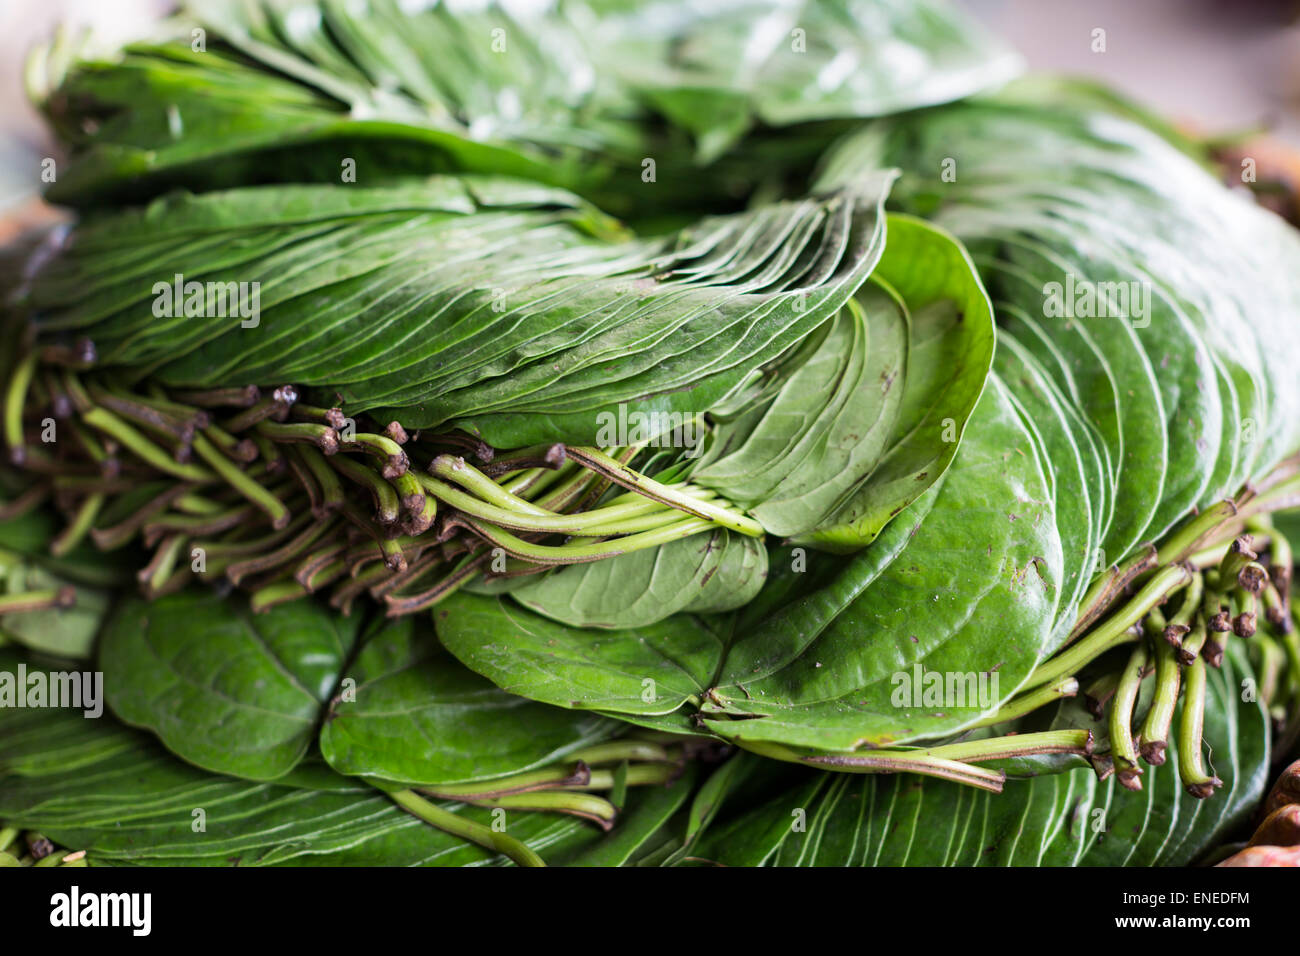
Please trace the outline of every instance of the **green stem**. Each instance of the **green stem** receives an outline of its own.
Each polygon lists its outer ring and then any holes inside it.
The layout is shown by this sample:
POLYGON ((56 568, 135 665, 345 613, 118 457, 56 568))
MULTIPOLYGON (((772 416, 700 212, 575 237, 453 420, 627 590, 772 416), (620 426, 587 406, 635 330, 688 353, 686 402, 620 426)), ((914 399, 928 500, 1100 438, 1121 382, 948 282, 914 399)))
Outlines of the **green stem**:
POLYGON ((408 473, 409 461, 407 454, 399 444, 387 436, 371 433, 355 433, 353 437, 354 441, 342 443, 342 449, 346 451, 362 450, 375 456, 380 460, 382 477, 390 481, 408 473))
POLYGON ((282 424, 269 421, 259 421, 256 426, 256 431, 275 442, 300 443, 313 446, 327 456, 337 454, 339 447, 338 433, 331 427, 313 423, 282 424))
POLYGON ((1175 647, 1179 646, 1184 636, 1190 631, 1193 618, 1200 611, 1204 588, 1204 575, 1200 572, 1195 572, 1182 596, 1182 602, 1177 613, 1172 617, 1162 629, 1164 641, 1175 647))
POLYGON ((305 465, 320 489, 320 507, 324 510, 334 510, 341 506, 345 498, 341 483, 337 474, 330 466, 326 456, 314 445, 297 445, 292 448, 299 461, 305 465))
POLYGON ((375 503, 375 518, 382 525, 391 525, 397 522, 401 511, 401 504, 397 492, 392 485, 369 467, 344 455, 340 455, 330 459, 331 466, 345 477, 369 491, 375 503))
POLYGON ((1198 657, 1187 669, 1185 677, 1184 703, 1180 721, 1178 744, 1178 761, 1180 777, 1189 794, 1199 799, 1210 797, 1216 788, 1222 786, 1222 780, 1205 772, 1203 761, 1202 742, 1206 687, 1206 663, 1198 657))
POLYGON ((387 593, 383 595, 389 616, 411 613, 431 607, 459 589, 477 574, 482 563, 487 559, 489 552, 485 549, 468 557, 463 563, 441 579, 432 587, 422 592, 412 595, 398 595, 387 593))
POLYGON ((1205 622, 1202 618, 1197 618, 1190 632, 1183 639, 1177 651, 1177 655, 1180 663, 1186 666, 1192 664, 1199 656, 1206 642, 1208 634, 1205 622))
POLYGON ((559 565, 594 562, 637 550, 654 547, 712 529, 716 525, 709 519, 687 518, 661 528, 590 544, 569 544, 558 546, 546 546, 529 543, 505 530, 471 517, 461 518, 478 535, 491 545, 500 548, 509 555, 538 564, 559 565))
POLYGON ((635 524, 628 525, 634 519, 644 519, 649 515, 680 518, 680 511, 666 508, 656 501, 638 496, 632 496, 638 500, 621 501, 599 509, 573 515, 514 511, 483 502, 430 476, 420 476, 422 485, 433 495, 459 511, 501 527, 522 531, 573 536, 600 536, 624 534, 631 530, 639 530, 635 524))
POLYGON ((779 760, 844 772, 869 774, 909 772, 973 786, 994 793, 1001 793, 1007 776, 1002 771, 992 771, 957 761, 906 752, 871 751, 866 753, 842 754, 805 754, 783 745, 768 741, 742 741, 740 745, 745 749, 757 754, 779 760))
POLYGON ((1017 719, 1044 706, 1062 699, 1075 696, 1079 691, 1078 680, 1071 676, 1050 685, 1042 687, 1008 701, 996 712, 970 725, 965 729, 972 729, 994 725, 1017 719))
POLYGON ((1150 568, 1156 567, 1157 550, 1152 546, 1122 567, 1113 567, 1095 580, 1086 593, 1080 605, 1080 614, 1070 634, 1071 641, 1081 634, 1106 611, 1114 599, 1130 583, 1150 568))
POLYGON ((0 616, 8 614, 71 608, 76 605, 76 589, 68 585, 58 588, 43 589, 0 595, 0 616))
POLYGON ((566 755, 565 759, 580 761, 590 766, 627 761, 662 762, 672 761, 677 758, 660 744, 648 741, 631 739, 620 739, 586 747, 566 755))
POLYGON ((1237 516, 1238 510, 1234 502, 1225 500, 1211 506, 1191 520, 1188 524, 1167 538, 1164 545, 1157 551, 1156 566, 1165 566, 1184 561, 1203 545, 1227 522, 1237 516))
MULTIPOLYGON (((511 493, 468 463, 461 457, 445 454, 435 457, 428 467, 428 475, 452 481, 502 513, 552 517, 554 513, 511 493)), ((444 483, 438 482, 442 487, 446 487, 444 483)))
MULTIPOLYGON (((215 477, 211 471, 196 465, 178 463, 174 458, 133 427, 103 408, 95 407, 84 412, 81 417, 85 423, 111 437, 157 470, 186 481, 202 482, 211 481, 215 477)), ((196 434, 194 438, 196 449, 201 436, 196 434)))
POLYGON ((292 579, 288 579, 270 583, 255 591, 249 596, 249 607, 255 613, 260 613, 268 610, 272 607, 283 603, 287 603, 307 596, 309 592, 302 584, 292 579))
POLYGON ((337 526, 336 520, 318 521, 312 522, 285 544, 268 553, 259 554, 244 561, 232 564, 226 570, 226 575, 234 584, 238 584, 245 578, 251 575, 268 571, 297 557, 324 534, 337 526))
POLYGON ((1069 675, 1078 673, 1085 665, 1112 648, 1136 638, 1128 630, 1171 593, 1189 582, 1192 573, 1180 564, 1162 569, 1152 576, 1133 599, 1090 633, 1047 662, 1032 675, 1024 690, 1055 682, 1069 675))
POLYGON ((1157 766, 1165 763, 1169 733, 1180 690, 1180 671, 1176 647, 1165 641, 1155 641, 1156 672, 1155 677, 1155 693, 1141 730, 1139 738, 1139 749, 1142 757, 1149 765, 1157 766))
POLYGON ((763 527, 753 518, 731 509, 700 501, 676 489, 643 475, 595 448, 567 446, 567 454, 580 464, 605 476, 619 485, 701 518, 706 519, 729 529, 748 536, 761 537, 765 534, 763 527))
POLYGON ((237 438, 219 426, 212 424, 203 430, 203 435, 228 458, 237 463, 246 465, 256 460, 258 456, 258 446, 254 441, 248 438, 237 438))
POLYGON ((11 374, 5 395, 4 422, 5 441, 9 451, 9 458, 12 463, 18 465, 22 464, 25 457, 23 426, 23 413, 28 390, 37 364, 37 357, 35 353, 26 353, 16 364, 11 374))
POLYGON ((269 516, 274 529, 281 529, 289 523, 291 515, 287 507, 265 488, 239 468, 217 449, 201 434, 196 434, 193 443, 194 451, 216 471, 220 477, 269 516))
POLYGON ((914 750, 898 751, 909 755, 922 754, 932 757, 971 763, 1043 754, 1072 753, 1086 756, 1092 752, 1093 735, 1087 728, 1011 734, 997 737, 981 738, 914 750))
POLYGON ((276 389, 272 396, 261 398, 243 411, 233 416, 224 423, 223 427, 234 433, 242 432, 254 427, 260 423, 287 410, 294 403, 283 401, 281 397, 282 393, 280 389, 276 389))
POLYGON ((86 536, 104 503, 105 497, 103 493, 92 493, 82 501, 69 524, 50 544, 50 552, 56 557, 63 557, 70 553, 86 536))
POLYGON ((185 390, 172 392, 172 397, 182 404, 207 408, 230 407, 249 407, 257 403, 260 397, 260 389, 254 385, 241 387, 219 388, 200 390, 185 390))
POLYGON ((157 548, 153 557, 136 575, 144 586, 146 595, 152 598, 162 593, 175 568, 176 561, 187 539, 182 535, 174 534, 164 538, 157 548))
POLYGON ((565 813, 592 821, 606 831, 610 830, 618 814, 617 808, 605 798, 587 793, 557 790, 505 795, 493 798, 475 799, 467 801, 482 807, 518 810, 565 813))
POLYGON ((459 800, 466 799, 484 799, 543 789, 551 789, 584 785, 590 781, 591 774, 584 764, 578 764, 575 770, 570 765, 550 767, 539 770, 511 775, 506 777, 466 784, 442 784, 419 788, 422 792, 438 798, 459 800))
POLYGON ((389 797, 400 806, 418 818, 444 831, 504 855, 520 866, 537 867, 546 866, 541 857, 521 841, 454 813, 425 800, 409 789, 388 793, 389 797))
POLYGON ((1143 771, 1138 762, 1138 754, 1132 731, 1133 711, 1138 697, 1148 661, 1148 654, 1145 644, 1140 642, 1134 649, 1122 673, 1109 713, 1109 730, 1112 754, 1119 783, 1127 789, 1137 791, 1141 790, 1141 776, 1143 771))
POLYGON ((1256 561, 1258 556, 1252 548, 1250 539, 1246 536, 1239 536, 1232 541, 1228 551, 1223 557, 1218 569, 1220 586, 1228 590, 1237 586, 1239 577, 1249 565, 1256 561))
POLYGON ((1085 707, 1094 719, 1099 721, 1104 717, 1107 704, 1113 697, 1118 687, 1120 675, 1114 672, 1107 672, 1096 677, 1088 687, 1085 693, 1085 707))
MULTIPOLYGON (((976 787, 994 793, 1001 793, 1005 782, 1005 774, 999 771, 990 771, 957 761, 923 755, 914 756, 900 753, 873 752, 869 755, 838 755, 804 756, 801 761, 814 766, 854 773, 889 773, 908 772, 935 777, 976 787)), ((751 743, 745 748, 770 755, 768 746, 759 747, 751 743)))

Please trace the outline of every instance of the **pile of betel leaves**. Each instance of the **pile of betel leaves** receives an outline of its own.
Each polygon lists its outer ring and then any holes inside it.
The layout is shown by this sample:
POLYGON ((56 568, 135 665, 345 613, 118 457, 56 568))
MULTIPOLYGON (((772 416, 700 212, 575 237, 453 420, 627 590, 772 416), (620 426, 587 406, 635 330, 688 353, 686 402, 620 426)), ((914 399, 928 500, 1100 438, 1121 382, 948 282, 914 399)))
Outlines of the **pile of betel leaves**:
POLYGON ((1195 141, 1098 86, 1018 75, 1017 58, 937 0, 477 3, 383 0, 195 0, 144 41, 116 50, 67 32, 32 55, 28 84, 63 151, 48 164, 46 199, 70 211, 67 222, 5 249, 3 467, 0 471, 0 861, 72 865, 473 864, 1180 864, 1202 860, 1247 834, 1276 766, 1300 747, 1300 668, 1285 510, 1300 508, 1300 238, 1195 141), (103 712, 53 705, 58 675, 102 672, 103 712))

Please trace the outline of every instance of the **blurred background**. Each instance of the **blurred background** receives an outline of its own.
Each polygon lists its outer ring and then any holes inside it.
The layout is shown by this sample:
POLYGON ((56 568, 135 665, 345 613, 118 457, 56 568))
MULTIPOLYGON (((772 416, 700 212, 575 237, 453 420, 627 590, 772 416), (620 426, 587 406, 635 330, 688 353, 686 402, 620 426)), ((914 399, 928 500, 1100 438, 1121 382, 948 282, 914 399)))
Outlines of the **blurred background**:
MULTIPOLYGON (((1113 84, 1136 99, 1188 127, 1216 135, 1266 127, 1283 142, 1300 147, 1300 0, 953 0, 1021 52, 1031 69, 1087 75, 1113 84), (1094 30, 1105 30, 1105 52, 1094 52, 1094 30)), ((24 57, 32 44, 49 36, 58 21, 89 25, 107 41, 132 36, 146 21, 171 7, 169 0, 0 0, 0 216, 13 222, 29 215, 37 188, 40 158, 50 154, 37 116, 26 103, 21 76, 24 57)))

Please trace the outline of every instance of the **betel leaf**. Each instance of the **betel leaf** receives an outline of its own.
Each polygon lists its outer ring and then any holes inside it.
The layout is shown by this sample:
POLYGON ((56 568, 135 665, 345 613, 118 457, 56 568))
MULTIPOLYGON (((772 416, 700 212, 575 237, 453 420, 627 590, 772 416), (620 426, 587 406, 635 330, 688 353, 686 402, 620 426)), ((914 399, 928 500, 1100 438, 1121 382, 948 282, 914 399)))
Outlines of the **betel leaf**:
POLYGON ((177 755, 203 768, 255 780, 270 780, 285 775, 302 759, 315 738, 324 703, 332 696, 356 638, 358 619, 341 616, 310 600, 278 606, 263 614, 252 614, 241 597, 225 598, 213 591, 190 590, 149 603, 135 598, 121 602, 106 625, 99 653, 110 708, 127 723, 153 731, 177 755))
POLYGON ((1061 599, 1058 603, 1056 630, 1048 653, 1067 637, 1075 622, 1075 611, 1096 567, 1094 550, 1099 534, 1093 507, 1093 489, 1103 482, 1102 465, 1093 445, 1075 430, 1078 422, 1069 415, 1067 401, 1036 359, 1009 332, 1001 332, 994 366, 1026 428, 1038 437, 1042 457, 1051 482, 1056 524, 1061 541, 1063 563, 1061 599))
POLYGON ((639 411, 700 414, 754 378, 761 366, 779 358, 838 310, 873 269, 885 246, 883 202, 894 173, 873 171, 823 195, 703 220, 667 237, 616 240, 591 234, 600 218, 568 194, 499 180, 433 178, 422 187, 375 188, 341 201, 332 187, 258 187, 196 197, 180 196, 100 220, 72 239, 68 252, 38 278, 26 303, 52 338, 74 331, 94 339, 101 365, 151 371, 164 385, 192 387, 293 382, 318 388, 324 402, 420 428, 453 422, 504 448, 550 441, 593 442, 602 416, 631 404, 639 411), (230 315, 213 293, 212 308, 159 309, 173 298, 178 274, 184 282, 213 283, 257 290, 257 315, 230 315), (92 273, 72 294, 68 278, 92 273))
MULTIPOLYGON (((504 857, 435 828, 402 811, 382 792, 309 759, 274 782, 249 781, 210 773, 178 759, 142 733, 128 729, 108 715, 92 720, 65 710, 4 708, 0 713, 0 817, 9 825, 38 831, 63 846, 85 850, 90 866, 271 866, 275 865, 426 866, 505 865, 504 857)), ((640 858, 652 838, 676 833, 668 821, 693 791, 694 769, 689 766, 667 786, 636 787, 628 793, 619 828, 607 835, 582 819, 532 812, 509 812, 506 832, 554 863, 616 864, 640 858)), ((485 826, 499 824, 499 812, 440 800, 438 806, 485 826)), ((19 658, 3 653, 0 670, 14 671, 19 658)))
POLYGON ((1193 160, 1121 110, 1118 116, 1090 95, 1044 100, 1010 93, 1005 101, 994 99, 883 121, 843 145, 842 163, 897 164, 908 171, 894 193, 899 205, 943 224, 975 249, 1003 323, 1054 375, 1107 451, 1115 490, 1102 539, 1107 562, 1119 561, 1134 545, 1158 538, 1189 509, 1206 506, 1260 477, 1300 444, 1296 341, 1280 319, 1296 309, 1296 290, 1286 278, 1300 265, 1300 242, 1283 222, 1219 183, 1193 160), (956 176, 944 182, 944 161, 955 163, 956 176))
POLYGON ((833 550, 853 550, 871 541, 890 520, 912 502, 943 473, 953 459, 964 428, 980 396, 992 359, 994 342, 993 319, 988 297, 966 251, 944 231, 911 217, 893 216, 888 218, 889 241, 874 276, 894 290, 909 312, 909 346, 902 404, 889 449, 868 478, 823 525, 799 538, 817 547, 833 550))
MULTIPOLYGON (((243 780, 211 774, 182 762, 148 741, 138 740, 131 749, 93 765, 7 780, 0 790, 0 815, 17 826, 36 829, 63 845, 87 850, 89 865, 218 866, 321 865, 397 866, 426 865, 481 865, 495 861, 497 855, 434 828, 404 812, 378 791, 359 783, 322 789, 243 780)), ((511 834, 540 849, 594 838, 589 824, 537 814, 519 814, 511 826, 511 834)), ((489 811, 444 804, 485 824, 491 820, 489 811)))
POLYGON ((592 4, 602 15, 593 25, 592 49, 605 51, 600 63, 670 119, 694 135, 701 160, 717 156, 757 122, 780 126, 824 119, 880 115, 954 99, 1009 79, 1020 69, 1017 57, 1001 50, 951 8, 930 2, 905 4, 838 0, 774 5, 758 1, 691 4, 689 16, 665 3, 631 6, 619 3, 592 4))
POLYGON ((949 734, 1011 694, 1037 664, 1051 635, 1061 588, 1062 557, 1051 492, 1038 451, 1000 381, 991 377, 956 458, 927 511, 891 524, 873 546, 850 560, 830 584, 778 610, 734 642, 703 708, 711 730, 743 742, 770 741, 840 751, 949 734), (898 703, 896 675, 922 671, 983 675, 988 684, 985 699, 928 712, 916 702, 898 703))
POLYGON ((777 394, 763 408, 742 414, 736 421, 719 423, 714 441, 725 448, 691 475, 693 482, 716 490, 751 513, 769 533, 789 537, 815 528, 872 473, 893 435, 905 386, 903 375, 909 346, 905 311, 884 290, 870 283, 831 322, 831 328, 814 353, 787 374, 777 394))
POLYGON ((108 606, 111 597, 105 589, 123 581, 122 568, 105 566, 98 554, 83 545, 57 557, 49 552, 58 531, 58 521, 51 512, 37 506, 0 523, 0 593, 16 596, 31 592, 57 593, 71 589, 73 605, 8 613, 0 617, 0 638, 7 639, 42 653, 70 658, 87 658, 108 606))
POLYGON ((760 540, 719 529, 711 533, 696 535, 655 548, 631 552, 608 560, 567 566, 509 589, 512 600, 552 619, 580 627, 615 629, 650 625, 677 613, 703 613, 729 610, 747 604, 764 584, 768 568, 768 552, 760 540))
POLYGON ((727 808, 694 849, 697 858, 727 865, 874 866, 1143 866, 1192 864, 1250 814, 1266 787, 1270 729, 1265 711, 1255 700, 1243 700, 1238 681, 1252 674, 1245 657, 1235 645, 1225 658, 1223 669, 1210 675, 1204 732, 1215 770, 1226 786, 1211 799, 1197 800, 1182 790, 1172 750, 1166 765, 1146 768, 1143 792, 1133 793, 1118 786, 1113 775, 1103 784, 1089 768, 1007 782, 1003 793, 995 795, 939 780, 807 772, 769 803, 728 815, 727 808))
POLYGON ((355 686, 331 705, 319 738, 326 761, 338 772, 413 785, 429 785, 483 780, 529 770, 556 760, 578 748, 605 739, 618 725, 612 720, 550 707, 508 694, 464 667, 439 646, 426 616, 376 621, 368 630, 361 650, 345 673, 355 686))
POLYGON ((438 606, 432 614, 441 643, 464 664, 508 692, 563 707, 650 716, 672 714, 688 702, 696 703, 722 660, 724 640, 697 616, 681 614, 649 626, 608 631, 585 630, 546 618, 518 606, 507 597, 457 593, 438 606))

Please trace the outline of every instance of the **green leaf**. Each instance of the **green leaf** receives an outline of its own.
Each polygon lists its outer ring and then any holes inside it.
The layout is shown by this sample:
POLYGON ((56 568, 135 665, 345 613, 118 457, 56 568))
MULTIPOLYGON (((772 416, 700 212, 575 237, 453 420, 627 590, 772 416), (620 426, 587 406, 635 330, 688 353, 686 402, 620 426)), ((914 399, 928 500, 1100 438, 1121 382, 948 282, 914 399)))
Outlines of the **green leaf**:
POLYGON ((634 551, 603 561, 572 565, 552 571, 509 590, 511 598, 528 608, 557 621, 579 627, 617 629, 649 626, 677 613, 703 613, 729 610, 747 604, 763 585, 768 569, 768 552, 760 540, 719 529, 711 533, 694 535, 653 549, 634 551))
POLYGON ((553 621, 514 605, 508 597, 461 593, 454 594, 434 609, 434 622, 440 641, 457 658, 507 692, 563 707, 640 715, 669 715, 689 701, 696 701, 722 660, 723 640, 695 616, 681 615, 644 627, 592 632, 553 621))
POLYGON ((854 550, 873 540, 885 525, 929 488, 947 469, 982 390, 993 356, 994 332, 992 310, 982 284, 962 246, 941 230, 910 217, 890 216, 887 248, 873 276, 895 291, 909 311, 909 345, 902 403, 887 452, 866 480, 822 526, 796 539, 828 550, 854 550))
POLYGON ((1138 544, 1158 538, 1193 508, 1203 508, 1263 475, 1300 445, 1300 385, 1294 373, 1300 344, 1279 319, 1297 309, 1297 292, 1284 278, 1300 267, 1300 241, 1285 224, 1238 194, 1225 189, 1195 161, 1145 127, 1123 103, 1087 95, 1051 99, 1012 92, 1003 102, 995 99, 884 121, 842 144, 829 165, 897 164, 909 170, 894 193, 898 205, 932 218, 971 245, 998 308, 998 319, 1050 374, 1106 454, 1111 472, 1100 540, 1106 564, 1117 562, 1138 544), (953 162, 956 176, 943 180, 944 162, 953 162))
POLYGON ((726 449, 691 474, 692 482, 715 489, 758 519, 769 533, 789 537, 816 528, 871 476, 894 433, 905 385, 903 375, 908 353, 907 319, 902 307, 876 286, 868 285, 831 321, 829 332, 805 362, 787 374, 779 391, 765 407, 745 414, 732 428, 725 422, 719 425, 715 441, 726 449))
POLYGON ((956 460, 927 510, 890 525, 873 546, 850 560, 830 584, 786 605, 737 639, 702 709, 712 731, 745 744, 767 741, 841 751, 943 735, 977 719, 984 708, 1010 696, 1037 664, 1051 635, 1061 588, 1062 556, 1050 490, 1038 450, 999 380, 992 378, 975 412, 956 460), (910 677, 914 669, 985 676, 988 698, 929 713, 916 702, 902 707, 896 698, 899 677, 910 677))
MULTIPOLYGON (((85 717, 85 709, 51 707, 30 709, 13 706, 0 707, 0 775, 34 776, 58 770, 71 770, 109 758, 131 746, 136 735, 109 718, 91 718, 85 717)), ((22 656, 10 649, 0 649, 0 672, 17 682, 19 663, 25 664, 29 678, 33 671, 50 672, 65 669, 51 663, 22 656)))
POLYGON ((110 708, 127 723, 153 731, 177 755, 205 769, 255 780, 270 780, 283 776, 299 763, 315 738, 323 705, 332 695, 356 637, 358 619, 341 616, 310 600, 277 606, 262 614, 251 614, 242 598, 225 598, 212 591, 190 590, 149 603, 139 599, 123 600, 105 628, 100 654, 110 708))
POLYGON ((590 714, 549 707, 506 693, 462 666, 438 645, 427 617, 419 616, 375 623, 345 676, 356 682, 351 694, 332 703, 319 737, 324 758, 337 772, 420 786, 484 780, 533 769, 556 760, 581 747, 606 739, 619 724, 590 714))

